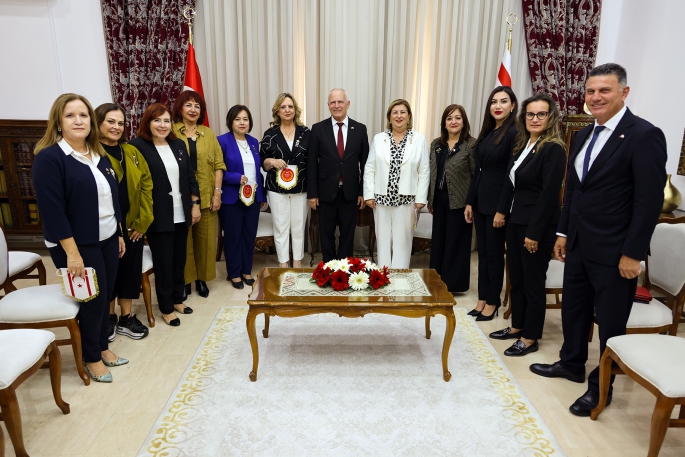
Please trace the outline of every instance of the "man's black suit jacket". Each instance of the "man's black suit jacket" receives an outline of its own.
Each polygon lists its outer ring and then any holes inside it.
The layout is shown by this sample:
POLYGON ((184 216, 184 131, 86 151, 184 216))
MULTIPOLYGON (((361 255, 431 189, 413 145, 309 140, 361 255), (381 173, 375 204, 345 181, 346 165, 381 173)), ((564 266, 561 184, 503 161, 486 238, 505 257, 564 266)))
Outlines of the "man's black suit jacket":
POLYGON ((369 150, 369 144, 366 126, 349 118, 347 137, 343 157, 340 158, 337 147, 337 140, 335 136, 331 118, 328 118, 318 123, 314 124, 311 130, 311 136, 307 167, 307 175, 308 185, 307 194, 308 198, 318 198, 324 202, 332 202, 337 196, 339 185, 339 178, 342 172, 343 182, 343 190, 346 201, 356 201, 358 196, 363 196, 363 173, 369 150))
MULTIPOLYGON (((566 168, 566 150, 560 143, 546 142, 540 149, 536 144, 515 171, 515 186, 509 178, 506 184, 506 191, 509 192, 508 205, 511 209, 508 223, 527 225, 526 237, 534 241, 540 241, 550 225, 554 226, 558 223, 560 215, 559 194, 562 184, 566 168)), ((507 175, 508 177, 521 151, 510 158, 507 175)))
POLYGON ((558 232, 567 235, 567 249, 573 249, 578 242, 583 257, 604 265, 617 265, 622 255, 639 260, 644 259, 663 204, 666 175, 665 168, 667 157, 665 136, 660 129, 627 111, 595 159, 582 183, 574 167, 574 162, 584 143, 593 130, 594 124, 577 133, 570 153, 564 206, 558 227, 558 232))

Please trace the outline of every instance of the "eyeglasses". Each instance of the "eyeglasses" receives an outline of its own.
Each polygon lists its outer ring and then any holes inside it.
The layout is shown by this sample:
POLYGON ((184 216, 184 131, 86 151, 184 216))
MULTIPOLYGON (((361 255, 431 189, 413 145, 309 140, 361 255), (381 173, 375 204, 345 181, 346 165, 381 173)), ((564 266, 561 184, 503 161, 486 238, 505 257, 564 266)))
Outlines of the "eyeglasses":
POLYGON ((533 120, 534 117, 537 117, 539 121, 545 120, 549 113, 547 112, 542 111, 537 113, 527 112, 525 114, 526 119, 529 120, 533 120))

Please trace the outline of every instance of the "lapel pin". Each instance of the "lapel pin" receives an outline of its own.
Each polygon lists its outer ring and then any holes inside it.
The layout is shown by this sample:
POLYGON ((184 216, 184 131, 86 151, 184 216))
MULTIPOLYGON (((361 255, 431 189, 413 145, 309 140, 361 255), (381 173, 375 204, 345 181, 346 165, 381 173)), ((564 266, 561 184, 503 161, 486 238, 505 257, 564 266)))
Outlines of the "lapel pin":
POLYGON ((352 129, 354 129, 354 126, 349 127, 352 129))
POLYGON ((624 134, 622 134, 618 137, 620 138, 624 138, 624 134))

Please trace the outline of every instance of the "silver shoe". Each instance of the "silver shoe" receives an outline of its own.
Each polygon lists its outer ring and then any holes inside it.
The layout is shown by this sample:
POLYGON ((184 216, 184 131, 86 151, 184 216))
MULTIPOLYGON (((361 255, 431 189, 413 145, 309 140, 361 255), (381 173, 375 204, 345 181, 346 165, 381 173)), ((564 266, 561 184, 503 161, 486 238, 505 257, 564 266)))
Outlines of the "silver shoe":
POLYGON ((104 360, 102 360, 105 366, 110 367, 114 367, 124 365, 129 363, 129 360, 121 357, 120 358, 119 356, 117 360, 113 362, 109 362, 103 359, 104 360))
POLYGON ((107 383, 111 383, 113 380, 112 374, 109 372, 103 375, 94 375, 89 369, 84 360, 83 365, 84 367, 86 372, 90 377, 92 379, 97 382, 107 383))

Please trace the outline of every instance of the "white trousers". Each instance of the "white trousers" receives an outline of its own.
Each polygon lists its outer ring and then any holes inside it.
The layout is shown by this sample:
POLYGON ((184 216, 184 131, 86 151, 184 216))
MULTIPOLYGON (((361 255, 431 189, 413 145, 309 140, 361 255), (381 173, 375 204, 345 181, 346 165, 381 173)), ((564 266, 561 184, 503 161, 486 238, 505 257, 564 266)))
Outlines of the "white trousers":
POLYGON ((377 263, 380 267, 387 266, 391 268, 404 269, 409 268, 414 229, 415 203, 394 207, 377 204, 374 213, 377 249, 377 263))
POLYGON ((308 211, 308 207, 306 193, 288 194, 267 191, 272 216, 275 246, 279 263, 287 263, 290 258, 290 238, 292 235, 292 250, 294 260, 298 261, 303 259, 304 255, 304 247, 305 227, 308 211))

